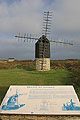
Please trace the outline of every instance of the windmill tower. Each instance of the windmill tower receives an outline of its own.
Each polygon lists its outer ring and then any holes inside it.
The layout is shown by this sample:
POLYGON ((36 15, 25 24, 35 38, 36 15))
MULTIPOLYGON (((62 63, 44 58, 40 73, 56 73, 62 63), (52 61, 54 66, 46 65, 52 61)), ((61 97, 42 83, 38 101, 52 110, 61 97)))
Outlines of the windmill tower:
POLYGON ((52 13, 52 12, 47 11, 49 12, 44 12, 44 16, 43 29, 43 34, 36 43, 35 46, 35 52, 36 66, 36 70, 41 71, 46 71, 50 70, 50 42, 47 38, 47 36, 50 32, 51 21, 52 13))
POLYGON ((45 35, 42 35, 42 38, 41 36, 37 42, 36 41, 35 48, 35 54, 36 66, 36 70, 41 71, 45 71, 50 70, 50 42, 46 37, 45 35))
POLYGON ((43 33, 41 37, 40 38, 34 37, 31 36, 31 33, 29 37, 28 34, 24 34, 24 36, 20 35, 20 32, 17 36, 17 33, 15 37, 17 37, 19 41, 19 39, 24 39, 24 43, 25 42, 27 41, 27 43, 29 39, 30 41, 33 40, 37 41, 35 44, 35 55, 36 69, 38 71, 49 71, 50 69, 50 42, 59 43, 71 45, 73 45, 73 44, 69 42, 65 42, 53 40, 48 40, 47 37, 49 33, 50 35, 50 28, 51 24, 52 12, 47 11, 49 12, 44 12, 44 16, 43 29, 43 33))

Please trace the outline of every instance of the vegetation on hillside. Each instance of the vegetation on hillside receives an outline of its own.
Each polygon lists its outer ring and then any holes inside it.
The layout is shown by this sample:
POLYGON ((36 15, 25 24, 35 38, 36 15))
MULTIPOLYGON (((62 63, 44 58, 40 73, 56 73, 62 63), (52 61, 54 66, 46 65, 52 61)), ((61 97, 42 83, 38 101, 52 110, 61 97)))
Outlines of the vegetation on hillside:
POLYGON ((61 68, 66 70, 72 73, 70 74, 69 78, 72 80, 67 83, 73 85, 76 91, 79 98, 80 100, 80 60, 61 60, 53 61, 52 59, 51 64, 51 68, 54 69, 61 69, 61 68))

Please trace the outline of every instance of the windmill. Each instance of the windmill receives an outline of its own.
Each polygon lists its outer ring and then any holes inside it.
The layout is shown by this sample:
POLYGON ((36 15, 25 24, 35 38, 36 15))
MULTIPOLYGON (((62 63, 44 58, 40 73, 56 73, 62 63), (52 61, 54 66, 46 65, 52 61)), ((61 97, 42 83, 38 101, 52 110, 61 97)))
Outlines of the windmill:
POLYGON ((73 45, 73 44, 67 41, 67 42, 52 40, 48 40, 48 38, 47 38, 50 33, 51 24, 52 12, 51 12, 47 11, 49 12, 44 12, 44 17, 43 28, 43 32, 41 37, 32 37, 30 33, 30 35, 26 34, 23 35, 25 36, 18 34, 17 33, 15 37, 19 38, 17 39, 20 40, 18 39, 23 39, 24 42, 28 41, 27 42, 32 40, 36 41, 35 46, 35 55, 36 69, 38 71, 46 71, 50 70, 50 42, 59 43, 64 44, 73 45))

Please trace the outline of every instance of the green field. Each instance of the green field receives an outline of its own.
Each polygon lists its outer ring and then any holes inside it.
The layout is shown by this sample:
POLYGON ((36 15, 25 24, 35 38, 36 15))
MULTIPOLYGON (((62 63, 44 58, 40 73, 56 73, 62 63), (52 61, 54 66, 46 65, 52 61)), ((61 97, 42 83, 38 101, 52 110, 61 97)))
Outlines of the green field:
POLYGON ((72 85, 74 86, 76 91, 79 98, 80 100, 80 60, 76 60, 72 61, 74 60, 58 61, 59 60, 55 61, 51 61, 51 70, 47 72, 41 72, 35 71, 35 62, 30 60, 26 61, 20 61, 10 62, 12 63, 2 61, 0 64, 0 104, 6 92, 10 85, 72 85))
POLYGON ((65 85, 69 83, 70 83, 71 80, 70 75, 71 73, 65 70, 60 69, 58 70, 52 70, 48 72, 42 72, 32 71, 28 71, 25 69, 10 69, 6 70, 0 70, 0 104, 3 98, 5 93, 10 85, 65 85))

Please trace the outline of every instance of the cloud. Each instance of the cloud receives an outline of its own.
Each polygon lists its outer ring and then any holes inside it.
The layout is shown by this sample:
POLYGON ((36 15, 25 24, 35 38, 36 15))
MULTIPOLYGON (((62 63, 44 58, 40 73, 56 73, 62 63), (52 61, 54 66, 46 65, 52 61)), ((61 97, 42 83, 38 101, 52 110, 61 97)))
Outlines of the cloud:
POLYGON ((40 9, 43 7, 43 3, 42 0, 34 0, 34 3, 33 0, 22 0, 20 1, 15 1, 13 4, 9 5, 5 2, 2 2, 0 5, 0 27, 1 25, 0 30, 0 32, 7 33, 7 34, 12 33, 14 33, 18 31, 23 32, 32 32, 33 30, 33 33, 38 32, 41 30, 41 21, 40 23, 41 18, 41 14, 39 10, 40 9))
POLYGON ((55 26, 55 30, 56 28, 59 32, 59 30, 64 31, 69 33, 70 31, 70 33, 75 32, 75 33, 80 32, 80 5, 79 7, 80 3, 80 0, 59 0, 61 1, 57 0, 56 0, 54 4, 53 2, 52 9, 54 6, 54 14, 53 12, 54 16, 54 21, 53 21, 55 26))
POLYGON ((53 11, 53 16, 51 30, 51 35, 53 40, 55 36, 56 41, 58 39, 62 40, 66 39, 70 40, 74 40, 75 46, 72 47, 74 48, 68 48, 68 46, 65 50, 65 48, 60 46, 56 47, 55 44, 51 44, 51 59, 65 59, 66 57, 69 58, 80 58, 79 56, 80 46, 80 5, 80 0, 52 0, 54 1, 46 0, 11 0, 13 1, 7 0, 0 0, 0 43, 0 58, 4 58, 3 57, 7 58, 12 55, 19 59, 30 58, 34 58, 34 45, 30 43, 31 44, 25 43, 26 44, 20 43, 22 44, 16 42, 14 39, 14 34, 15 36, 16 32, 26 33, 30 33, 36 35, 37 33, 39 37, 42 33, 43 14, 44 11, 49 11, 47 10, 53 11), (18 47, 22 45, 24 47, 18 47), (27 57, 28 56, 30 57, 27 57))

